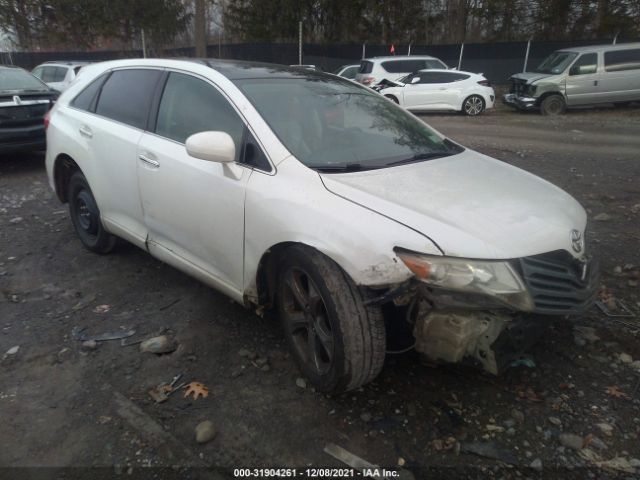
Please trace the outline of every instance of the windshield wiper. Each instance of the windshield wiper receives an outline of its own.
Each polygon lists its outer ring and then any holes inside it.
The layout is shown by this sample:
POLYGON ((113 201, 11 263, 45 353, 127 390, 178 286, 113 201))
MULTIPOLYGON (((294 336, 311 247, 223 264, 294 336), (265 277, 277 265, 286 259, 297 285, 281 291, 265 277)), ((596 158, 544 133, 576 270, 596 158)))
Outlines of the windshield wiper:
POLYGON ((455 153, 444 151, 436 152, 421 153, 405 159, 388 163, 386 166, 392 166, 412 163, 431 159, 440 158, 452 155, 455 153))
POLYGON ((359 163, 347 163, 349 164, 335 165, 329 165, 309 166, 319 172, 331 173, 332 172, 350 172, 364 170, 371 168, 369 167, 365 167, 359 163))

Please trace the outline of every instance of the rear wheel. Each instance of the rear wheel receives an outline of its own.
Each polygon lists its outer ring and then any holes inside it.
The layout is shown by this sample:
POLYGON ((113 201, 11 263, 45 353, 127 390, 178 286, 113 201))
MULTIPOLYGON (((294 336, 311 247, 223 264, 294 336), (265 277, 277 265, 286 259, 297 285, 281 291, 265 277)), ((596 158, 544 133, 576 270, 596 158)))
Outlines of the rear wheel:
POLYGON ((82 173, 78 171, 73 174, 70 179, 68 185, 68 194, 69 210, 72 222, 76 232, 82 243, 86 248, 94 252, 103 254, 108 253, 113 249, 116 243, 116 237, 107 232, 102 225, 100 218, 100 213, 97 204, 86 179, 82 173))
POLYGON ((566 103, 564 99, 561 95, 555 94, 547 96, 543 99, 540 105, 540 110, 543 115, 548 115, 550 116, 559 115, 565 112, 566 108, 566 103))
POLYGON ((462 108, 463 113, 468 116, 476 116, 482 113, 485 108, 485 104, 484 100, 481 96, 477 95, 472 95, 464 100, 462 108))
POLYGON ((300 370, 318 390, 325 392, 338 392, 354 389, 374 379, 383 367, 386 343, 383 317, 380 307, 365 306, 363 296, 351 280, 338 265, 314 249, 303 247, 293 247, 287 251, 280 267, 277 297, 278 309, 286 337, 300 370))

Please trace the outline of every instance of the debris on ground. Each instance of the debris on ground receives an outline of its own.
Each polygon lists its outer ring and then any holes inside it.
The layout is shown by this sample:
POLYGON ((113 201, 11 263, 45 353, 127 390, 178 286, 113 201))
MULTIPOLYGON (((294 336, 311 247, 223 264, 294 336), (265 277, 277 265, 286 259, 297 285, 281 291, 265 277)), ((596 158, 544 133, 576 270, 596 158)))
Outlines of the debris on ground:
POLYGON ((140 351, 148 353, 160 354, 171 353, 177 349, 177 341, 173 338, 166 335, 160 335, 162 336, 153 337, 149 339, 145 340, 140 343, 140 351))
POLYGON ((195 429, 196 437, 196 442, 200 444, 206 443, 212 440, 216 436, 217 432, 214 425, 212 421, 208 420, 202 422, 197 425, 195 429))
POLYGON ((305 389, 307 386, 305 378, 299 377, 296 380, 296 385, 300 388, 305 389))
POLYGON ((324 452, 347 465, 361 472, 364 470, 371 470, 380 469, 380 467, 371 463, 333 443, 329 443, 324 447, 324 452))
POLYGON ((585 440, 580 436, 575 434, 569 433, 561 433, 558 437, 560 443, 565 447, 570 448, 576 450, 581 450, 585 445, 585 440))
POLYGON ((179 374, 174 377, 170 383, 162 383, 148 391, 149 394, 156 403, 162 403, 168 400, 169 396, 176 391, 180 389, 185 387, 185 383, 175 386, 182 376, 182 374, 179 374))
POLYGON ((99 305, 94 308, 93 311, 95 313, 101 314, 109 312, 111 307, 109 306, 111 305, 103 304, 101 305, 99 305))
POLYGON ((615 386, 610 386, 606 387, 605 392, 609 395, 616 398, 620 398, 628 400, 632 399, 629 395, 622 391, 619 387, 614 385, 615 386))
POLYGON ((192 396, 195 401, 200 397, 207 398, 209 394, 208 388, 203 384, 199 382, 191 382, 182 387, 185 389, 184 398, 192 396))
POLYGON ((460 444, 460 449, 461 453, 468 453, 483 457, 500 461, 507 464, 517 464, 517 457, 508 450, 502 448, 493 442, 464 442, 460 444))
POLYGON ((8 358, 16 356, 20 348, 20 346, 13 346, 7 350, 3 357, 3 360, 8 358))
POLYGON ((135 330, 127 330, 112 332, 108 332, 100 334, 94 335, 90 335, 85 333, 86 327, 81 327, 75 326, 72 330, 71 334, 73 338, 79 341, 83 342, 93 340, 97 342, 114 340, 118 340, 130 337, 136 333, 135 330))
POLYGON ((97 341, 92 339, 93 340, 87 340, 82 342, 81 347, 82 350, 87 351, 96 350, 98 345, 97 341))

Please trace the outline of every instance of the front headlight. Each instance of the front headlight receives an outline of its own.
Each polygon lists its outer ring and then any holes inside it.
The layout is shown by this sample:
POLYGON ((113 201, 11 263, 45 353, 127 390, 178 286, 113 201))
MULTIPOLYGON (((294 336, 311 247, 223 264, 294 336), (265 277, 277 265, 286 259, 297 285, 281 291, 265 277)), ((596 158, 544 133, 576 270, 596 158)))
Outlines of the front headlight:
POLYGON ((443 257, 423 255, 407 252, 397 251, 397 255, 402 261, 415 275, 417 279, 433 287, 456 291, 489 295, 504 305, 523 311, 530 311, 534 309, 534 304, 522 280, 509 262, 497 261, 471 260, 453 257, 443 257))
POLYGON ((531 96, 535 95, 537 88, 537 86, 535 85, 528 85, 526 90, 527 94, 531 96))

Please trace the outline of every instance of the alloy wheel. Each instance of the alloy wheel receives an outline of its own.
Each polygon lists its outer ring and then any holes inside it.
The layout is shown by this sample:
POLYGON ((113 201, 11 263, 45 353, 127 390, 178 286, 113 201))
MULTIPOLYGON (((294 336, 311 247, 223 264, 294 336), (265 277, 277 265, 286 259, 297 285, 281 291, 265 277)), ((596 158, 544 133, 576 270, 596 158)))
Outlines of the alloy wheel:
POLYGON ((325 302, 319 290, 309 275, 302 268, 290 267, 283 277, 283 293, 282 297, 284 314, 284 324, 292 340, 293 346, 301 360, 318 375, 324 375, 330 370, 334 355, 335 344, 333 331, 325 302))
POLYGON ((480 114, 483 110, 484 106, 481 98, 477 96, 472 96, 466 100, 464 105, 465 113, 470 116, 474 116, 480 114))

